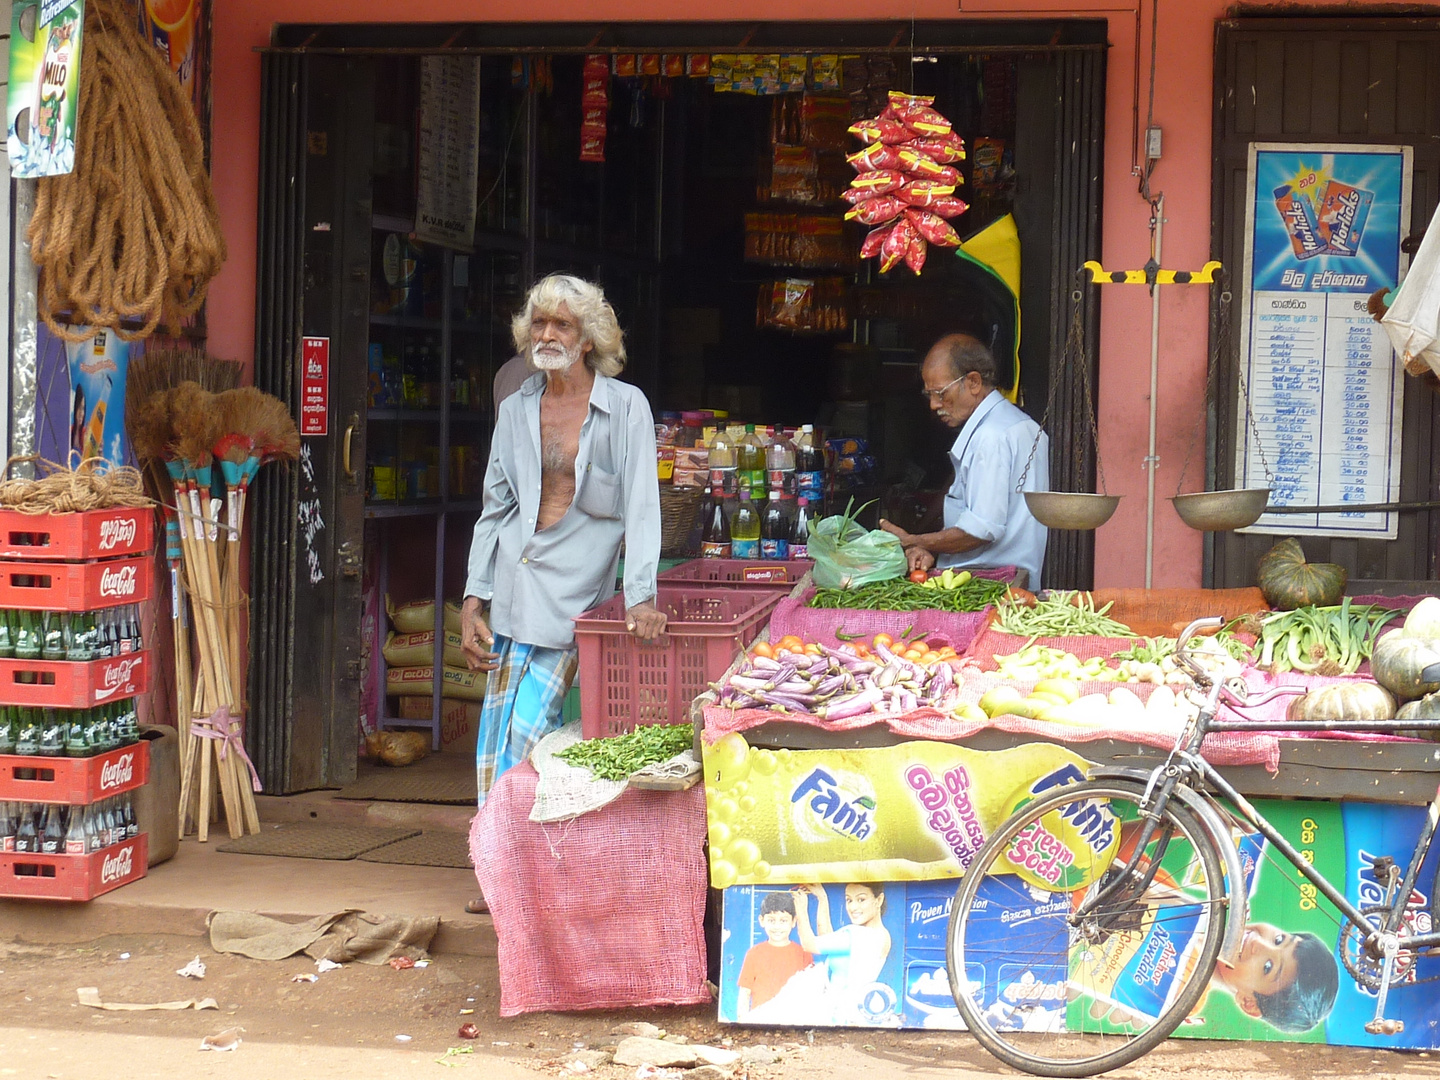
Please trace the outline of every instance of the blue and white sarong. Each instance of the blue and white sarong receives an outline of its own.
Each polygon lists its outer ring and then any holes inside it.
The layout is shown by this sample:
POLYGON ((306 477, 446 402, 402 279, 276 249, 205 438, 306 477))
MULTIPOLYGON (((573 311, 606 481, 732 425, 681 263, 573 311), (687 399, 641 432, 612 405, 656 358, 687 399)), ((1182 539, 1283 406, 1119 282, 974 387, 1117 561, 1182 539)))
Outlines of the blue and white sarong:
POLYGON ((540 739, 560 726, 564 699, 578 672, 578 650, 549 648, 516 642, 497 633, 490 650, 499 656, 498 667, 489 674, 479 725, 476 760, 478 805, 483 806, 496 779, 508 769, 526 760, 540 739))

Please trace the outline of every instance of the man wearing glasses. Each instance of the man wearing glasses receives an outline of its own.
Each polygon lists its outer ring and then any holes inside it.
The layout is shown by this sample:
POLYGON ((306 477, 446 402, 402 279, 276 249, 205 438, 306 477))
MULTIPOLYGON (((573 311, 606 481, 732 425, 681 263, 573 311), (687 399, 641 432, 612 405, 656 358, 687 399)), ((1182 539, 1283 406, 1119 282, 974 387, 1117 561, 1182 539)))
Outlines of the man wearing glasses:
POLYGON ((1048 531, 1030 513, 1021 490, 1021 476, 1030 462, 1022 491, 1046 491, 1049 487, 1049 442, 1038 426, 1036 422, 996 390, 997 368, 994 357, 980 341, 970 335, 954 334, 939 339, 924 359, 921 374, 929 407, 948 427, 961 429, 950 453, 956 476, 945 500, 942 531, 913 535, 883 519, 879 525, 899 538, 905 548, 910 569, 1016 566, 1020 573, 1017 585, 1038 591, 1048 531))

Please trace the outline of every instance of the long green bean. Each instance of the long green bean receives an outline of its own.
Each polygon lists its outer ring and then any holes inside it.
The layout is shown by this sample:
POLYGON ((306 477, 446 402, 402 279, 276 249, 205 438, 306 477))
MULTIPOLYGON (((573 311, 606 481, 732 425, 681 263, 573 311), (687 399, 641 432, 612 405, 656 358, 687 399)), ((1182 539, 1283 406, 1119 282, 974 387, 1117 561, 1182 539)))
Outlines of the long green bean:
POLYGON ((1004 632, 1029 637, 1097 636, 1118 637, 1133 637, 1138 636, 1127 626, 1107 616, 1113 601, 1096 610, 1091 593, 1055 590, 1029 607, 1009 600, 999 603, 995 628, 1004 632))
POLYGON ((976 577, 965 584, 952 589, 928 588, 903 579, 874 583, 850 589, 833 588, 819 589, 806 605, 811 608, 894 611, 940 610, 958 613, 977 612, 996 602, 1009 587, 1005 582, 976 577))
POLYGON ((646 725, 618 736, 585 740, 560 751, 554 756, 573 766, 587 768, 600 779, 619 781, 624 780, 645 766, 668 760, 693 745, 694 731, 692 724, 675 725, 646 725))

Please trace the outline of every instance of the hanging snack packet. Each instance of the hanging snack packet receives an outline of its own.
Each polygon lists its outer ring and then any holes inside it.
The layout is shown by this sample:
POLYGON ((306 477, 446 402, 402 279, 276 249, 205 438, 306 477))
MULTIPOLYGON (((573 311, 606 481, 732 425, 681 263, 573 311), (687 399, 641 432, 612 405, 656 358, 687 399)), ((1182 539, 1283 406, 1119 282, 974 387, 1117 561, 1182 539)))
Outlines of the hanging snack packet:
POLYGON ((874 143, 862 150, 847 156, 847 160, 857 172, 897 169, 902 167, 902 159, 898 148, 882 143, 874 143))
POLYGON ((892 120, 879 118, 859 121, 848 128, 849 133, 855 136, 867 145, 879 142, 892 145, 910 141, 915 136, 905 124, 892 120))
POLYGON ((686 54, 684 61, 685 74, 690 77, 710 77, 711 57, 706 54, 686 54))
POLYGON ((919 276, 925 263, 927 252, 927 243, 923 236, 916 234, 909 243, 905 255, 906 266, 919 276))
POLYGON ((613 74, 618 77, 635 77, 637 73, 637 57, 633 54, 616 54, 613 58, 613 74))
POLYGON ((856 220, 866 225, 878 225, 892 220, 906 210, 907 204, 902 200, 893 196, 878 196, 861 202, 845 214, 845 220, 856 220))
POLYGON ((895 195, 911 205, 925 207, 935 200, 953 195, 954 185, 946 184, 933 180, 911 180, 894 190, 895 195))
POLYGON ((914 225, 921 236, 929 242, 942 247, 959 247, 960 241, 958 233, 948 222, 938 215, 927 210, 912 209, 905 210, 905 215, 914 225))
POLYGON ((910 149, 926 155, 934 161, 941 164, 953 164, 967 159, 962 140, 952 132, 948 137, 916 138, 903 145, 899 149, 910 149))
POLYGON ((925 205, 932 212, 943 218, 950 218, 965 213, 969 206, 964 201, 951 195, 933 197, 927 204, 911 204, 915 205, 925 205))
POLYGON ((948 135, 952 129, 951 122, 933 108, 925 107, 908 107, 901 111, 903 115, 901 121, 909 130, 922 137, 948 135))
POLYGON ((869 258, 879 255, 884 241, 894 227, 894 223, 890 222, 872 230, 863 241, 860 253, 861 258, 869 258))
POLYGON ((881 273, 887 272, 906 256, 911 242, 919 235, 911 221, 906 217, 901 216, 897 221, 886 238, 882 241, 880 254, 881 260, 880 269, 881 273))
POLYGON ((924 96, 908 94, 891 89, 888 93, 889 108, 922 107, 933 106, 935 100, 934 96, 924 96))
POLYGON ((714 54, 709 57, 708 66, 708 74, 709 82, 716 87, 717 91, 729 91, 736 58, 734 54, 714 54))
POLYGON ((901 172, 894 170, 877 170, 859 173, 851 182, 852 189, 866 191, 876 195, 890 194, 906 185, 906 177, 901 172))
POLYGON ((810 66, 810 88, 820 91, 834 91, 840 89, 839 56, 832 54, 812 56, 810 66))

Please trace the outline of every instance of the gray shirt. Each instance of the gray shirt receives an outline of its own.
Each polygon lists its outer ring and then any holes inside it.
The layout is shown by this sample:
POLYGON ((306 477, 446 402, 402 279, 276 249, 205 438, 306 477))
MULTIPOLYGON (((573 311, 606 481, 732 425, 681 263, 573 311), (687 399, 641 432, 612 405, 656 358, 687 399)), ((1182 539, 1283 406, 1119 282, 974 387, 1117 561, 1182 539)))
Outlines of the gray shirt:
POLYGON ((517 392, 534 372, 525 355, 517 354, 504 363, 497 371, 493 380, 493 401, 496 411, 505 399, 517 392))
POLYGON ((465 594, 491 601, 490 628, 521 643, 553 648, 571 647, 575 639, 572 619, 614 595, 622 538, 626 549, 624 592, 627 609, 655 597, 661 530, 653 414, 643 393, 632 385, 597 374, 578 441, 575 499, 560 520, 542 531, 536 529, 542 485, 540 405, 546 378, 536 373, 500 405, 485 481, 483 511, 475 525, 465 594))

